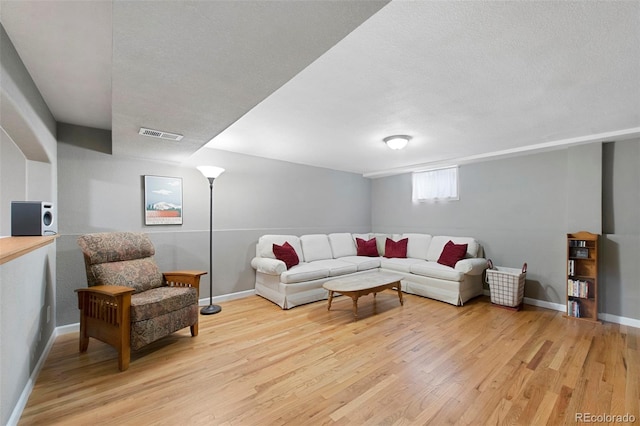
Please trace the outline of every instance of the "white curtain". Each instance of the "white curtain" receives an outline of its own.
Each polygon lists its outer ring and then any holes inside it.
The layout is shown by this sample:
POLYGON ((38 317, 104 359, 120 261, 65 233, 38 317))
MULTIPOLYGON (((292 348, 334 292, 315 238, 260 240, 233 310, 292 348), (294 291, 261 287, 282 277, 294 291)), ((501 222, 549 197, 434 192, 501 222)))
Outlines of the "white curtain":
POLYGON ((413 195, 412 197, 414 202, 444 200, 458 200, 458 166, 447 168, 413 173, 413 195))

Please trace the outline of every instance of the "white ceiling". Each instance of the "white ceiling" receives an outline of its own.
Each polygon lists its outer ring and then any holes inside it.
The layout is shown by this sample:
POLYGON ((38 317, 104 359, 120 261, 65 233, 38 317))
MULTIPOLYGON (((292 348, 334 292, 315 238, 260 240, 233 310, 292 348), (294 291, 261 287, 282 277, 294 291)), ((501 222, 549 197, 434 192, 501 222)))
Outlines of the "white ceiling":
POLYGON ((3 0, 0 4, 0 19, 57 121, 113 129, 113 153, 180 162, 215 136, 208 147, 375 176, 473 159, 600 140, 616 140, 640 135, 640 2, 568 2, 501 2, 407 1, 379 2, 349 1, 263 2, 134 2, 16 2, 3 0), (149 127, 186 135, 182 142, 157 141, 137 135, 138 127, 149 127), (404 151, 390 151, 381 140, 391 134, 408 134, 414 138, 404 151))

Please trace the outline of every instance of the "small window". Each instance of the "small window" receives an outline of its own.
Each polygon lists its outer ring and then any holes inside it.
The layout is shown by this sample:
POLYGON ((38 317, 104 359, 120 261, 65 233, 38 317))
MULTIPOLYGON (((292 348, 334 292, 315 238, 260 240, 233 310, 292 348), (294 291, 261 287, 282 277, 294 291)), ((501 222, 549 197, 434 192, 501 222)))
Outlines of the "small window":
POLYGON ((414 202, 431 201, 446 201, 459 199, 458 190, 458 166, 413 173, 413 193, 412 198, 414 202))

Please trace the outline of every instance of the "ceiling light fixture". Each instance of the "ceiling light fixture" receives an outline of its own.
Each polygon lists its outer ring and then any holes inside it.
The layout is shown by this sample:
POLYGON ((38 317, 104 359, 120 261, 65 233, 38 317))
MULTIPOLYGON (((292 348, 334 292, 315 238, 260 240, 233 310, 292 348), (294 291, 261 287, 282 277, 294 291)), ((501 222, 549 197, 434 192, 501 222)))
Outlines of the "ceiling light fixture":
POLYGON ((383 140, 387 145, 390 148, 394 150, 399 150, 404 148, 408 143, 411 139, 411 137, 407 135, 395 135, 389 136, 384 138, 383 140))

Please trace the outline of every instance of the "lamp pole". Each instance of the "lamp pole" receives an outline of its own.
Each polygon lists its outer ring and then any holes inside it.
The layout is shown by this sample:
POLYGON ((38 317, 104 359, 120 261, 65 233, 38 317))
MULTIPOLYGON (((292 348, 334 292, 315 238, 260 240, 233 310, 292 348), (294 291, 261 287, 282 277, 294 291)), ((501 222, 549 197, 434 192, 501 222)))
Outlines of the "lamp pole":
POLYGON ((210 193, 210 212, 209 235, 209 259, 210 299, 209 305, 201 309, 200 314, 205 315, 218 314, 221 310, 221 306, 213 304, 213 186, 214 180, 225 170, 221 168, 210 166, 199 166, 198 168, 209 181, 210 193))

